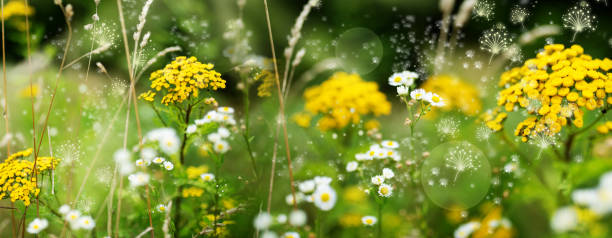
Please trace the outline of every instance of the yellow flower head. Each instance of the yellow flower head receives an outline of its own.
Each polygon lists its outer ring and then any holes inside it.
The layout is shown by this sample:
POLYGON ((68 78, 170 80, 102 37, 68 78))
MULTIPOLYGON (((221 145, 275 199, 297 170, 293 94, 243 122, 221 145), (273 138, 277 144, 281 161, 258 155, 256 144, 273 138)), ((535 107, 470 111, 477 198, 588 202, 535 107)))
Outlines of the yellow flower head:
POLYGON ((153 101, 158 92, 162 92, 164 95, 161 102, 166 105, 173 103, 181 103, 185 100, 192 98, 198 98, 201 89, 215 90, 226 87, 226 81, 220 78, 221 74, 215 71, 212 64, 204 64, 200 62, 194 57, 190 57, 180 56, 162 69, 156 71, 151 74, 150 79, 152 82, 150 86, 151 90, 141 94, 139 97, 147 101, 153 101))
MULTIPOLYGON (((31 196, 37 196, 40 191, 37 186, 36 179, 32 177, 34 162, 23 159, 22 158, 30 156, 33 150, 31 148, 26 150, 15 153, 9 156, 4 162, 0 163, 0 199, 6 197, 10 198, 12 203, 19 200, 24 202, 24 205, 29 206, 31 196)), ((59 159, 51 157, 38 157, 36 163, 37 173, 41 173, 57 166, 59 159)))
POLYGON ((470 116, 475 115, 481 110, 482 104, 479 98, 479 92, 474 86, 458 78, 447 75, 438 75, 429 78, 421 87, 427 91, 432 91, 437 93, 440 97, 444 98, 446 103, 440 110, 449 111, 455 109, 459 110, 465 114, 470 116))
MULTIPOLYGON (((9 2, 5 4, 4 9, 3 15, 5 20, 13 16, 29 16, 33 14, 34 13, 34 9, 30 6, 26 6, 24 2, 15 0, 16 1, 9 1, 9 2)), ((1 15, 0 18, 2 17, 1 15)))
MULTIPOLYGON (((529 117, 517 125, 514 135, 522 137, 522 141, 526 142, 530 137, 539 134, 550 136, 559 133, 564 126, 573 125, 579 128, 584 125, 583 117, 585 110, 592 111, 604 109, 605 105, 612 102, 612 72, 612 60, 606 58, 602 59, 594 59, 589 55, 585 54, 582 46, 576 45, 566 48, 560 44, 553 44, 544 46, 544 51, 537 54, 536 58, 526 60, 522 67, 516 67, 503 73, 500 79, 499 86, 504 88, 498 94, 498 106, 508 112, 523 109, 530 113, 529 117)), ((489 123, 491 120, 485 120, 491 129, 496 130, 502 129, 499 123, 489 123)))
POLYGON ((308 88, 304 93, 304 97, 306 102, 305 107, 306 111, 313 115, 321 115, 322 117, 318 120, 317 125, 320 130, 324 131, 343 128, 349 124, 358 124, 362 116, 371 114, 375 116, 388 115, 391 110, 391 104, 386 100, 386 96, 378 90, 378 85, 374 82, 363 81, 359 75, 342 72, 337 72, 320 85, 308 88))

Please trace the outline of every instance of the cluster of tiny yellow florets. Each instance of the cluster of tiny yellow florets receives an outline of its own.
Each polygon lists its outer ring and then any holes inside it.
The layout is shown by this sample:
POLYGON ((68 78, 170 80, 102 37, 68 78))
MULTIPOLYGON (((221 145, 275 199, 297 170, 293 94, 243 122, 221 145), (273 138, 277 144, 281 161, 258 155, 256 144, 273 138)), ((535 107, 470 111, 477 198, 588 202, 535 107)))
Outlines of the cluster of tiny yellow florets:
POLYGON ((436 92, 440 97, 444 98, 446 103, 441 108, 442 110, 447 111, 454 109, 458 109, 466 115, 476 115, 482 109, 482 104, 479 98, 479 92, 474 86, 455 77, 447 75, 438 75, 429 78, 421 87, 427 91, 436 92))
POLYGON ((204 64, 200 62, 194 57, 188 57, 182 56, 177 58, 163 68, 152 73, 150 77, 151 84, 150 88, 152 89, 140 95, 140 98, 149 101, 153 101, 156 94, 161 91, 166 91, 161 102, 166 105, 170 103, 181 103, 185 100, 198 97, 200 90, 204 89, 215 90, 226 87, 225 80, 221 79, 221 74, 213 70, 213 64, 204 64))
MULTIPOLYGON (((33 153, 31 148, 26 150, 15 153, 9 156, 4 162, 0 163, 0 199, 7 197, 11 199, 11 203, 18 200, 23 201, 25 206, 30 205, 30 196, 37 196, 40 191, 36 184, 36 178, 32 176, 33 162, 21 158, 29 156, 33 153)), ((51 157, 38 157, 36 162, 37 170, 40 173, 56 166, 59 161, 59 159, 51 157)))
MULTIPOLYGON (((530 116, 518 125, 515 130, 515 135, 521 136, 523 141, 527 141, 529 137, 538 133, 550 136, 560 132, 563 126, 571 124, 579 128, 583 127, 583 117, 585 110, 594 111, 599 109, 604 110, 612 101, 612 73, 608 71, 612 68, 612 61, 607 58, 602 60, 593 58, 589 55, 583 53, 583 48, 577 44, 566 49, 560 44, 545 45, 544 51, 540 52, 537 57, 526 61, 523 66, 514 68, 502 74, 499 85, 505 87, 499 94, 497 104, 509 112, 516 110, 516 106, 527 109, 530 116)), ((505 113, 496 116, 491 115, 487 118, 487 126, 494 130, 500 130, 502 121, 506 117, 505 113)))
POLYGON ((386 96, 378 90, 378 85, 374 82, 369 82, 363 81, 359 75, 342 72, 337 72, 320 85, 308 88, 304 93, 306 114, 299 114, 298 118, 293 117, 299 122, 301 126, 308 126, 310 119, 300 118, 312 115, 323 115, 318 121, 317 125, 320 130, 325 131, 332 129, 341 129, 351 123, 355 124, 359 123, 361 116, 371 114, 375 116, 388 115, 391 110, 391 104, 386 100, 386 96))
POLYGON ((186 198, 191 197, 199 197, 203 194, 204 190, 200 188, 194 187, 190 187, 182 190, 182 196, 186 198))

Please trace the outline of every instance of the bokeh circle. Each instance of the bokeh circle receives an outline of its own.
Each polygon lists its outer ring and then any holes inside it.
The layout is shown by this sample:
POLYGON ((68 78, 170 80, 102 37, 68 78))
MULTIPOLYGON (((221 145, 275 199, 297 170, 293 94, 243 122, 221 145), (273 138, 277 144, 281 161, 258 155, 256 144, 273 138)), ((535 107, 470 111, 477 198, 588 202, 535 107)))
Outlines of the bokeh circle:
POLYGON ((362 74, 366 74, 373 71, 381 62, 383 54, 383 46, 379 37, 372 31, 366 28, 356 27, 358 28, 352 28, 342 33, 336 40, 336 57, 342 62, 341 65, 344 70, 348 72, 362 74))
POLYGON ((486 195, 489 189, 491 178, 491 170, 489 162, 480 149, 470 143, 463 141, 457 142, 449 142, 439 145, 431 151, 430 157, 425 160, 421 169, 421 180, 426 194, 432 202, 441 207, 452 210, 464 210, 472 207, 478 204, 486 195))

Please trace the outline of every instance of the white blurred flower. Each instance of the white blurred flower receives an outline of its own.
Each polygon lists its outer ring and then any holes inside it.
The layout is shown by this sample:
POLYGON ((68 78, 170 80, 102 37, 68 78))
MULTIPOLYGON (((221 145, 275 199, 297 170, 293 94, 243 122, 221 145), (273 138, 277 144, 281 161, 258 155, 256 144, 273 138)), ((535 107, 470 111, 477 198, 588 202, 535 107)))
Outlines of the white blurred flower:
POLYGON ((70 212, 71 209, 69 205, 65 204, 61 206, 60 206, 58 210, 60 214, 65 215, 69 212, 70 212))
POLYGON ((92 218, 91 216, 84 216, 79 218, 77 223, 78 223, 79 228, 81 228, 87 230, 92 230, 95 226, 95 222, 92 218))
POLYGON ((391 169, 387 168, 383 168, 382 174, 385 179, 390 179, 394 177, 395 176, 394 172, 391 169))
POLYGON ((398 95, 401 96, 405 96, 409 94, 409 87, 403 86, 398 86, 396 89, 398 95))
POLYGON ((33 234, 37 234, 48 227, 48 222, 47 220, 43 218, 44 219, 38 218, 33 219, 28 225, 27 230, 28 233, 33 234))
POLYGON ((130 180, 130 185, 134 187, 138 187, 149 183, 150 175, 146 173, 142 172, 137 172, 137 173, 129 175, 128 178, 129 182, 130 180))
POLYGON ((65 214, 65 220, 71 223, 73 223, 77 222, 80 217, 81 214, 80 211, 76 210, 71 210, 65 214))
POLYGON ((157 164, 161 164, 166 160, 162 157, 157 157, 152 160, 153 162, 153 163, 157 164))
POLYGON ((218 153, 226 153, 230 148, 229 144, 226 141, 222 140, 218 140, 220 141, 216 141, 214 145, 214 150, 218 153))
POLYGON ((557 233, 563 233, 568 231, 573 230, 577 227, 578 223, 578 216, 577 212, 575 208, 570 206, 568 206, 557 209, 553 215, 550 221, 550 225, 553 231, 557 233))
POLYGON ((473 232, 480 228, 480 223, 478 222, 469 222, 464 224, 463 224, 458 227, 456 231, 455 229, 454 236, 456 238, 466 238, 470 236, 473 232))
POLYGON ((192 134, 196 132, 197 128, 197 126, 192 124, 193 125, 189 125, 186 129, 186 133, 188 134, 192 134))
POLYGON ((410 86, 414 84, 414 79, 418 78, 418 74, 415 73, 410 71, 404 71, 399 73, 395 73, 390 76, 388 80, 389 85, 394 86, 410 86))
POLYGON ((158 204, 160 205, 157 205, 156 209, 160 212, 166 212, 167 208, 168 208, 167 205, 163 204, 158 204))
POLYGON ((281 224, 282 224, 286 223, 288 218, 287 217, 285 214, 281 214, 276 217, 276 221, 281 224))
POLYGON ((304 225, 305 224, 307 220, 307 216, 305 212, 301 210, 293 210, 289 215, 289 224, 296 227, 300 227, 304 225))
POLYGON ((228 114, 232 114, 234 113, 234 109, 231 107, 219 107, 218 109, 217 107, 217 112, 222 113, 228 114))
POLYGON ((298 186, 299 190, 304 193, 309 193, 313 191, 314 191, 316 183, 312 180, 302 181, 298 186))
POLYGON ((253 223, 255 228, 258 230, 267 230, 268 228, 272 223, 273 219, 271 215, 269 213, 265 212, 260 212, 255 218, 253 223))
POLYGON ((331 183, 332 179, 330 177, 324 176, 316 176, 314 179, 315 182, 317 186, 322 186, 329 185, 331 183))
POLYGON ((277 234, 271 231, 266 231, 262 233, 261 238, 278 238, 277 234))
POLYGON ((420 89, 416 89, 412 91, 411 90, 410 97, 413 99, 418 100, 422 100, 426 97, 427 93, 424 89, 422 89, 418 88, 420 89))
POLYGON ((352 161, 348 163, 347 162, 346 170, 347 172, 351 172, 355 171, 358 167, 358 163, 356 161, 352 161))
POLYGON ((378 194, 383 197, 390 197, 392 195, 393 189, 390 185, 386 184, 381 184, 378 189, 378 194))
MULTIPOLYGON (((293 205, 294 199, 292 194, 288 194, 285 198, 286 203, 289 205, 293 205)), ((296 203, 300 203, 303 200, 304 196, 302 193, 295 193, 295 197, 296 203)))
POLYGON ((143 148, 140 153, 140 155, 145 161, 150 162, 154 159, 157 155, 156 151, 154 149, 150 148, 146 147, 148 148, 143 148))
POLYGON ((287 232, 283 234, 282 238, 300 238, 300 237, 299 233, 295 232, 287 232))
POLYGON ((393 149, 395 149, 399 147, 399 143, 395 141, 391 140, 383 140, 381 144, 384 148, 393 149))

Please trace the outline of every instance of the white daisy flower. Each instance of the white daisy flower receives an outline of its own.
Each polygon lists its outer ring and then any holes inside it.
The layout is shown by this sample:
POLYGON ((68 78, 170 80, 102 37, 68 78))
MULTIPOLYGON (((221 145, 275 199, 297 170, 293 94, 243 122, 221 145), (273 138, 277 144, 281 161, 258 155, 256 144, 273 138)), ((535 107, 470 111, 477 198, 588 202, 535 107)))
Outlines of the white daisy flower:
POLYGON ((179 142, 180 144, 179 138, 175 135, 177 134, 173 134, 173 136, 164 137, 163 139, 159 140, 159 144, 160 148, 165 154, 170 155, 177 153, 179 149, 179 142))
POLYGON ((393 189, 390 185, 386 184, 381 184, 378 189, 378 194, 383 197, 390 197, 392 195, 393 189))
POLYGON ((272 223, 273 219, 271 215, 269 213, 265 212, 260 212, 255 218, 253 223, 256 230, 267 230, 268 228, 272 223))
POLYGON ((80 217, 81 214, 80 211, 76 210, 71 210, 65 214, 65 220, 71 223, 77 222, 80 217))
POLYGON ((169 161, 165 161, 163 164, 164 168, 169 171, 172 170, 173 170, 174 166, 173 163, 172 163, 169 161))
POLYGON ((305 212, 301 210, 293 210, 289 215, 289 224, 292 226, 299 227, 304 226, 307 220, 307 216, 305 212))
POLYGON ((165 160, 165 158, 161 157, 155 157, 152 161, 153 163, 158 164, 162 164, 165 160))
POLYGON ((383 140, 381 144, 382 146, 382 147, 390 149, 395 149, 399 147, 399 143, 395 141, 391 140, 383 140))
POLYGON ((314 195, 314 202, 315 206, 324 211, 328 211, 332 209, 336 203, 337 197, 335 190, 329 186, 318 186, 313 195, 314 195))
POLYGON ((205 124, 207 122, 203 119, 197 119, 194 121, 195 125, 199 125, 197 126, 205 124))
POLYGON ((414 80, 419 77, 416 73, 408 71, 404 71, 402 72, 393 74, 389 77, 388 82, 391 86, 410 86, 414 84, 414 80))
POLYGON ((443 107, 445 104, 444 100, 438 94, 434 93, 428 93, 427 100, 428 101, 430 102, 432 106, 439 107, 443 107))
POLYGON ((313 191, 314 191, 316 184, 314 180, 306 180, 308 181, 301 182, 298 186, 299 190, 304 193, 309 193, 313 191))
POLYGON ((423 89, 419 89, 421 88, 417 89, 416 89, 410 92, 410 96, 412 99, 419 100, 423 100, 426 96, 427 92, 423 89))
POLYGON ((385 179, 389 179, 393 178, 395 174, 394 173, 391 169, 387 168, 383 168, 382 173, 382 174, 385 179))
POLYGON ((383 176, 379 175, 375 176, 374 175, 371 179, 371 183, 375 185, 380 185, 384 183, 385 179, 383 176))
POLYGON ((283 234, 282 238, 300 238, 300 237, 299 233, 295 232, 287 232, 283 234))
POLYGON ((229 144, 226 141, 222 140, 218 140, 220 141, 216 141, 214 145, 214 150, 218 153, 226 153, 230 148, 229 144))
POLYGON ((78 219, 78 227, 86 230, 92 230, 95 226, 95 222, 92 218, 91 216, 83 216, 78 219))
POLYGON ((358 163, 356 161, 352 161, 348 163, 347 162, 346 170, 347 172, 351 172, 355 171, 358 167, 358 163))
POLYGON ((198 127, 194 124, 190 125, 186 128, 186 133, 188 134, 192 134, 196 132, 197 128, 198 127))
POLYGON ((234 113, 234 109, 231 107, 219 107, 218 109, 217 107, 217 112, 222 113, 228 114, 232 114, 234 113))
POLYGON ((69 205, 65 204, 61 206, 60 206, 58 210, 60 214, 65 215, 69 212, 70 212, 71 209, 69 205))
POLYGON ((27 230, 28 233, 33 234, 37 234, 48 227, 48 221, 45 219, 35 218, 35 219, 31 221, 28 225, 27 230))
POLYGON ((475 230, 479 229, 480 225, 480 223, 478 222, 470 222, 463 224, 456 229, 458 230, 455 230, 454 235, 455 238, 466 238, 470 236, 475 230))
POLYGON ((200 175, 201 179, 205 181, 206 182, 213 181, 215 177, 214 174, 209 173, 205 173, 200 175))
POLYGON ((355 158, 357 161, 372 160, 373 157, 371 156, 366 152, 367 153, 359 153, 355 155, 355 158))
POLYGON ((156 211, 162 212, 166 212, 167 208, 168 209, 167 205, 163 204, 158 204, 160 205, 157 205, 156 209, 158 210, 156 211))
POLYGON ((139 159, 135 161, 136 166, 143 167, 144 167, 150 164, 150 161, 149 163, 142 159, 139 159))
POLYGON ((142 172, 137 172, 137 173, 129 175, 128 178, 129 182, 130 180, 130 185, 134 187, 138 187, 144 185, 148 183, 150 178, 149 174, 142 172))
POLYGON ((372 226, 376 224, 377 222, 377 218, 373 216, 363 216, 361 220, 364 225, 367 226, 372 226))
POLYGON ((396 88, 398 96, 405 96, 409 94, 409 87, 405 86, 399 86, 396 88))

